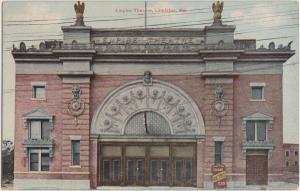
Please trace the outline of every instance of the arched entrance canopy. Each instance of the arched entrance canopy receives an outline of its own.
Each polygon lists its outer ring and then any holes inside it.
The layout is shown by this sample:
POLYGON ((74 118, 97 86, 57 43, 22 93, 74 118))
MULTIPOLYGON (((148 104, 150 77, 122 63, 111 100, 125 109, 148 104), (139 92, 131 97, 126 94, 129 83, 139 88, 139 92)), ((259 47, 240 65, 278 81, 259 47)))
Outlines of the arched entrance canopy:
POLYGON ((169 124, 171 135, 204 135, 205 131, 203 119, 201 114, 196 104, 189 95, 188 95, 179 88, 167 82, 156 80, 155 79, 151 85, 145 85, 142 80, 136 80, 128 83, 116 89, 108 95, 101 105, 99 106, 94 115, 92 120, 91 133, 92 136, 103 135, 108 135, 129 136, 125 129, 128 122, 134 116, 139 113, 147 111, 151 111, 156 113, 163 117, 163 120, 167 121, 169 124))

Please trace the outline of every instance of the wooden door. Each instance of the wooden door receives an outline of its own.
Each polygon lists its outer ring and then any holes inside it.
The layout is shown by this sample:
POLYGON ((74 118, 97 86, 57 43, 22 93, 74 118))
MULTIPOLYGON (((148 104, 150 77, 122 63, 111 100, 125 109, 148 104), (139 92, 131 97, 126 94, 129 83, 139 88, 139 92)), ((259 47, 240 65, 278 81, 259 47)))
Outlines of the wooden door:
POLYGON ((126 161, 125 166, 126 164, 126 185, 140 186, 144 185, 145 179, 145 160, 143 159, 135 159, 127 158, 126 161))
POLYGON ((247 155, 246 162, 246 184, 249 185, 267 185, 268 181, 268 160, 267 155, 247 155))
POLYGON ((159 186, 168 185, 169 183, 169 162, 168 158, 166 159, 150 159, 150 185, 155 185, 159 186))
POLYGON ((173 175, 174 179, 174 185, 179 186, 192 186, 193 182, 193 160, 191 159, 180 159, 176 158, 174 161, 173 175))

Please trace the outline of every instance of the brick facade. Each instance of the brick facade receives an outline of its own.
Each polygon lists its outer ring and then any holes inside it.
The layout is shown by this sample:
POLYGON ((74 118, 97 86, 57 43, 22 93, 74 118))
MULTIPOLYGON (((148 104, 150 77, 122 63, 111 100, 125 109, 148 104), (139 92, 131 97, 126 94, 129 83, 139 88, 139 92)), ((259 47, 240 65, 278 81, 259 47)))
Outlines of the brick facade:
POLYGON ((52 188, 80 189, 93 188, 107 184, 123 186, 131 185, 125 172, 128 168, 125 160, 131 160, 144 166, 145 172, 142 186, 150 186, 150 160, 154 160, 148 150, 154 146, 165 146, 169 151, 163 160, 168 161, 167 186, 190 186, 204 188, 213 188, 211 168, 217 161, 216 142, 222 142, 220 157, 221 163, 226 166, 228 186, 251 184, 261 184, 255 177, 259 175, 266 180, 263 184, 283 181, 284 160, 282 106, 282 64, 294 54, 289 45, 276 49, 256 48, 255 40, 234 40, 235 26, 227 25, 217 22, 203 29, 161 30, 122 30, 96 29, 82 25, 81 16, 74 26, 63 27, 64 42, 47 42, 41 45, 39 50, 25 49, 14 49, 12 53, 16 63, 16 99, 15 156, 14 163, 16 188, 41 188, 41 184, 29 182, 39 179, 52 188), (47 140, 40 140, 42 144, 29 137, 30 127, 25 128, 28 119, 23 114, 36 112, 33 119, 43 119, 42 112, 51 121, 53 116, 53 127, 50 131, 50 140, 54 143, 49 146, 47 140), (49 171, 30 171, 29 149, 43 149, 39 152, 49 152, 49 171), (165 128, 162 124, 167 124, 171 134, 148 134, 146 112, 151 112, 160 117, 155 123, 165 128), (146 134, 125 133, 129 120, 140 113, 144 113, 144 126, 146 134), (45 83, 45 99, 32 99, 33 90, 32 83, 45 83), (128 145, 136 145, 146 150, 145 155, 129 159, 126 152, 128 145), (80 165, 72 165, 72 140, 80 141, 80 165), (183 165, 192 164, 191 181, 186 173, 180 172, 186 179, 176 183, 176 168, 184 169, 183 165), (256 156, 266 159, 265 164, 259 173, 253 175, 252 168, 260 168, 251 160, 256 156), (120 148, 120 156, 116 153, 103 154, 102 146, 111 144, 120 148), (262 88, 261 93, 262 98, 254 100, 251 96, 255 84, 262 88), (121 178, 114 182, 109 174, 109 180, 104 180, 106 172, 119 173, 121 178), (118 171, 112 171, 113 167, 109 166, 104 170, 104 160, 116 162, 118 171), (191 156, 188 152, 175 150, 189 144, 194 149, 191 156), (81 93, 78 98, 71 88, 79 86, 81 93), (109 39, 113 41, 118 39, 119 44, 107 43, 109 39), (262 130, 263 138, 259 137, 258 130, 262 130), (255 132, 246 134, 247 128, 255 132), (29 146, 24 146, 24 141, 29 141, 29 146), (155 38, 158 44, 150 44, 155 38), (263 123, 264 127, 258 127, 258 123, 263 123), (174 167, 177 160, 179 166, 174 167), (76 104, 81 105, 76 110, 76 104), (34 71, 27 69, 34 67, 34 71))

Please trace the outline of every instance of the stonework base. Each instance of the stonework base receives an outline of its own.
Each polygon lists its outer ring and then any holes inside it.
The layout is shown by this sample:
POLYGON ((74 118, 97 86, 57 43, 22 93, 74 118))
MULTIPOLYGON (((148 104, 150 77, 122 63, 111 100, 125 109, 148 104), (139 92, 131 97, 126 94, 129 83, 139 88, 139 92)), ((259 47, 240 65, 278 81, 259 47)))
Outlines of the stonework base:
POLYGON ((28 189, 30 190, 34 189, 43 190, 55 189, 72 190, 76 189, 77 190, 83 190, 90 189, 90 180, 79 180, 61 179, 14 179, 14 190, 28 189))

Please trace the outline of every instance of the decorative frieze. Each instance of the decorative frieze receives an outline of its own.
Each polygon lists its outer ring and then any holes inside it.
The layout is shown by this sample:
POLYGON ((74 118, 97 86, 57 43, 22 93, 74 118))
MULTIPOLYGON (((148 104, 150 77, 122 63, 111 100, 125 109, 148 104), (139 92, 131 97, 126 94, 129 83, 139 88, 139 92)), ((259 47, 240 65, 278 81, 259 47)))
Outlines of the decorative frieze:
POLYGON ((243 157, 245 158, 247 154, 247 150, 266 150, 268 152, 268 156, 269 158, 272 157, 272 152, 274 147, 272 141, 270 140, 266 140, 264 141, 244 141, 242 145, 242 147, 243 157))
POLYGON ((49 150, 49 156, 52 157, 53 157, 53 153, 54 141, 51 139, 28 139, 24 140, 23 144, 24 148, 25 156, 28 157, 28 150, 32 148, 48 148, 49 150))
POLYGON ((106 135, 124 135, 126 125, 129 119, 136 114, 143 111, 153 111, 163 116, 170 125, 171 131, 171 135, 200 135, 204 134, 204 125, 202 116, 198 108, 191 98, 176 87, 168 83, 156 80, 152 80, 152 86, 144 86, 144 80, 138 80, 125 85, 119 88, 109 95, 108 94, 107 98, 99 108, 93 118, 91 134, 106 135))

